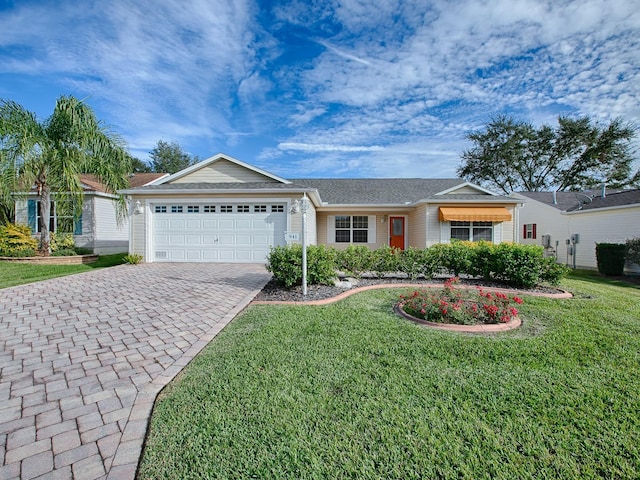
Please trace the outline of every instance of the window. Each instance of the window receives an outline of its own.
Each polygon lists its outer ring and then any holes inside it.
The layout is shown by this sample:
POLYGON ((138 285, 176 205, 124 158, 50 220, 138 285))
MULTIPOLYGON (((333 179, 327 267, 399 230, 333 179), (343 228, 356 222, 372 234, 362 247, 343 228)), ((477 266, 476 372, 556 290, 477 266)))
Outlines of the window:
POLYGON ((493 239, 493 222, 481 222, 459 221, 451 221, 450 224, 451 228, 450 237, 453 240, 472 241, 476 242, 481 241, 487 241, 491 242, 493 239))
POLYGON ((254 213, 266 213, 267 211, 267 206, 265 205, 254 205, 254 213))
POLYGON ((216 208, 215 205, 204 205, 203 208, 204 213, 214 213, 216 212, 216 208))
POLYGON ((368 243, 368 233, 369 221, 368 216, 335 216, 335 243, 368 243))
MULTIPOLYGON (((76 235, 82 235, 82 216, 75 218, 71 202, 57 201, 59 202, 51 201, 51 210, 49 220, 49 231, 57 233, 70 233, 76 235)), ((28 221, 33 233, 40 233, 40 218, 42 214, 40 202, 35 200, 28 200, 28 221)))
POLYGON ((187 213, 199 213, 199 206, 197 205, 191 205, 187 206, 187 213))
POLYGON ((171 208, 171 213, 183 213, 183 206, 181 205, 172 205, 171 208))
POLYGON ((157 213, 167 213, 167 206, 165 205, 156 205, 154 208, 154 212, 157 213))
POLYGON ((240 213, 249 213, 250 209, 250 206, 248 205, 238 205, 237 208, 237 212, 240 213))
POLYGON ((523 238, 526 239, 534 239, 538 238, 536 236, 537 224, 525 224, 523 227, 523 238))
POLYGON ((280 205, 271 205, 271 212, 274 213, 280 213, 284 212, 284 205, 280 205))
POLYGON ((233 209, 231 205, 221 205, 220 208, 220 212, 223 213, 232 213, 233 209))

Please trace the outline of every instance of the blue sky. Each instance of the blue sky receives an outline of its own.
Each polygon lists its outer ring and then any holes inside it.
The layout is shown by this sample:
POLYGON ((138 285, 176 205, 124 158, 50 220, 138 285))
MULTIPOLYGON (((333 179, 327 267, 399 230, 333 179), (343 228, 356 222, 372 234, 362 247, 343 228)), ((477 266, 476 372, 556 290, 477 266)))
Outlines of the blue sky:
POLYGON ((536 123, 554 123, 558 115, 588 115, 604 123, 616 116, 640 125, 640 2, 636 0, 551 1, 514 0, 412 1, 390 0, 277 1, 219 0, 0 1, 0 98, 16 101, 42 118, 49 116, 59 95, 68 94, 86 99, 101 119, 126 139, 133 154, 144 161, 159 139, 179 142, 186 151, 202 160, 220 151, 284 177, 453 177, 463 150, 469 147, 464 134, 481 128, 496 115, 504 113, 536 123))

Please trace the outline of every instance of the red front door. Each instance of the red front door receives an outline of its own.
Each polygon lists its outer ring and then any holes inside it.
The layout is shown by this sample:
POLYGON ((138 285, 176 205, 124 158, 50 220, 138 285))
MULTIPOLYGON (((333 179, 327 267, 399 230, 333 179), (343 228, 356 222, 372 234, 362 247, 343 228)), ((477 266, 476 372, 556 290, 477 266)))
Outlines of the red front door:
POLYGON ((405 246, 405 217, 389 217, 390 238, 389 245, 394 248, 404 250, 405 246))

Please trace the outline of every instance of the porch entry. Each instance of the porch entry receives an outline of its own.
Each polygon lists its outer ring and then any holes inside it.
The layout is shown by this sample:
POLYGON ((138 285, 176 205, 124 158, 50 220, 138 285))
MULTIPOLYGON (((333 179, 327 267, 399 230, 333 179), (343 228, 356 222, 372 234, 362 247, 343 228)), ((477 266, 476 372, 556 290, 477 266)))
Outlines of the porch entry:
POLYGON ((404 250, 405 246, 405 217, 398 217, 390 216, 389 219, 389 226, 390 230, 389 239, 389 245, 394 248, 404 250))

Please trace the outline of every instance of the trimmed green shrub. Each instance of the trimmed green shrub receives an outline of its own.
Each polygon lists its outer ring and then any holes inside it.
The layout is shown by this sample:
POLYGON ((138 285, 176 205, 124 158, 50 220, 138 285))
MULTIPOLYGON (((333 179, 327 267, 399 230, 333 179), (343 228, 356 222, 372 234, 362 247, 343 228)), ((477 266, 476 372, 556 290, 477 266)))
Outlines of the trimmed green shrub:
POLYGON ((378 277, 382 277, 386 274, 392 273, 396 273, 400 271, 400 260, 401 250, 390 246, 382 246, 372 252, 373 265, 371 269, 378 277))
POLYGON ((540 281, 548 283, 552 285, 558 285, 561 279, 569 273, 570 269, 566 265, 557 263, 554 257, 549 257, 542 260, 541 268, 540 281))
POLYGON ((34 256, 38 246, 37 240, 32 237, 30 226, 8 223, 0 226, 0 256, 15 257, 21 257, 34 256))
POLYGON ((544 259, 543 252, 543 247, 538 245, 529 245, 502 243, 496 246, 493 277, 504 282, 517 286, 528 288, 536 286, 540 281, 542 270, 542 264, 544 259))
POLYGON ((481 241, 468 245, 470 250, 470 266, 467 272, 470 275, 488 280, 492 279, 498 268, 496 264, 496 259, 498 255, 497 245, 485 241, 481 241))
MULTIPOLYGON (((319 284, 332 285, 337 277, 336 272, 336 261, 337 253, 335 249, 324 245, 309 245, 307 248, 307 282, 310 284, 319 284)), ((300 248, 300 256, 302 256, 302 248, 300 248)), ((302 277, 302 268, 300 274, 302 277)), ((302 259, 300 264, 302 265, 302 259)))
POLYGON ((363 273, 373 271, 374 261, 373 251, 366 246, 362 245, 349 245, 346 249, 337 251, 337 256, 336 260, 338 269, 355 277, 360 277, 363 273))
POLYGON ((267 271, 273 274, 274 278, 285 286, 289 288, 301 282, 302 276, 302 246, 298 244, 292 244, 285 246, 280 246, 272 247, 267 258, 267 262, 265 266, 267 271))
POLYGON ((640 264, 640 237, 635 238, 627 240, 625 246, 625 260, 631 263, 640 264))
POLYGON ((76 251, 74 249, 70 248, 65 248, 61 249, 59 247, 56 251, 52 251, 51 255, 54 256, 73 256, 77 255, 76 251))
POLYGON ((93 250, 89 248, 83 247, 75 247, 74 249, 77 255, 88 255, 93 254, 93 250))
POLYGON ((626 244, 600 243, 596 243, 596 255, 598 271, 603 275, 612 276, 622 275, 624 270, 626 244))
POLYGON ((448 274, 455 276, 463 274, 468 274, 472 265, 472 256, 471 249, 473 246, 470 241, 455 241, 445 244, 436 244, 429 248, 430 252, 430 256, 437 265, 448 274))
MULTIPOLYGON (((302 282, 302 247, 299 243, 285 246, 273 247, 267 257, 266 270, 273 274, 276 280, 289 288, 302 282)), ((326 284, 331 285, 336 277, 336 250, 330 247, 325 246, 308 245, 307 250, 307 284, 326 284)))
POLYGON ((437 269, 437 265, 427 253, 428 249, 419 249, 412 247, 410 247, 401 252, 399 262, 399 271, 407 275, 410 279, 415 280, 421 275, 427 278, 432 278, 437 269))
MULTIPOLYGON (((74 236, 70 233, 59 234, 61 233, 50 232, 50 245, 52 254, 54 254, 60 250, 74 250, 75 246, 74 236)), ((76 255, 75 250, 73 254, 60 254, 57 256, 61 256, 76 255)))

